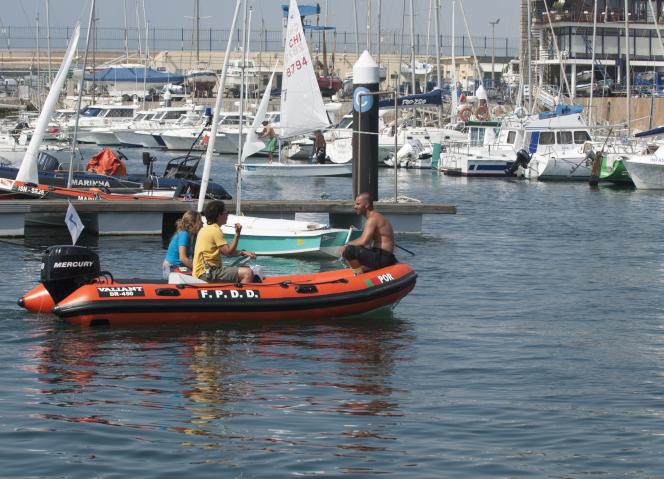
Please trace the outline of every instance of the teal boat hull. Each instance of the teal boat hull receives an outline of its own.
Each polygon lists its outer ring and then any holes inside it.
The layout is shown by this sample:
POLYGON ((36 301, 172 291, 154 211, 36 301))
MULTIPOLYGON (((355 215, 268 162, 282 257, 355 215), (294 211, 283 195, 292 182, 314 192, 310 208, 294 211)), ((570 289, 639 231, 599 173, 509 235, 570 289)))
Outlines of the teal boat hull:
MULTIPOLYGON (((341 247, 352 238, 354 231, 349 235, 349 230, 341 229, 329 229, 316 233, 285 235, 262 235, 242 234, 238 244, 238 249, 253 251, 258 255, 271 256, 298 256, 328 258, 339 258, 341 247)), ((229 243, 233 240, 233 236, 226 234, 226 239, 229 243)))

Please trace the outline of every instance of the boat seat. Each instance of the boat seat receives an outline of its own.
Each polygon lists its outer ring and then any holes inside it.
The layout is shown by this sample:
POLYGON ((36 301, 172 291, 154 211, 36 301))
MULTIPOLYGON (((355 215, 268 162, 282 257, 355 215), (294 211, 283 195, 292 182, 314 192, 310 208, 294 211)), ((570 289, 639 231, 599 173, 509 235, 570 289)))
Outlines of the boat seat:
POLYGON ((168 284, 203 284, 207 282, 203 280, 186 274, 175 272, 171 272, 168 277, 168 284))

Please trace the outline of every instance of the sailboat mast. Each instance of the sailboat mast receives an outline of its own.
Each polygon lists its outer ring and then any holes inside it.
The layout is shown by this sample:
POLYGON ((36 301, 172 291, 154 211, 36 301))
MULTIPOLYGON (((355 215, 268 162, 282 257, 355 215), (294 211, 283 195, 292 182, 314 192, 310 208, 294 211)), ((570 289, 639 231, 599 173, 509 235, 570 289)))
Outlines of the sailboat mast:
POLYGON ((129 56, 128 35, 128 31, 127 10, 127 4, 126 0, 124 0, 124 43, 125 49, 126 63, 129 63, 129 56))
POLYGON ((482 78, 482 74, 474 47, 474 45, 465 14, 465 11, 463 5, 463 1, 459 0, 459 5, 461 10, 462 16, 468 37, 470 46, 474 61, 474 67, 478 78, 480 79, 482 78))
POLYGON ((146 29, 145 38, 145 54, 143 88, 144 88, 142 96, 143 96, 143 108, 145 108, 145 105, 147 93, 147 68, 150 63, 149 44, 149 22, 146 15, 145 6, 145 0, 142 0, 142 6, 143 16, 145 24, 145 31, 146 29))
POLYGON ((367 0, 366 29, 366 50, 370 52, 371 44, 371 0, 367 0))
POLYGON ((359 30, 358 26, 357 9, 357 0, 353 0, 354 23, 355 29, 355 43, 356 55, 359 59, 359 30))
MULTIPOLYGON (((79 121, 81 106, 81 101, 83 94, 84 79, 87 62, 90 41, 94 18, 95 8, 95 0, 91 0, 90 15, 86 35, 86 42, 83 60, 82 72, 78 84, 78 96, 76 102, 76 112, 74 122, 74 128, 71 145, 70 160, 67 183, 67 187, 71 189, 73 177, 73 172, 76 167, 75 163, 76 161, 77 138, 79 121)), ((93 77, 94 79, 95 72, 93 68, 93 77)))
POLYGON ((38 104, 34 106, 41 112, 41 105, 42 101, 41 96, 41 79, 40 64, 41 60, 40 47, 39 36, 40 38, 39 17, 39 13, 37 13, 36 18, 36 30, 37 52, 37 102, 38 104))
POLYGON ((627 130, 628 138, 631 134, 631 90, 630 57, 630 43, 629 18, 629 9, 628 0, 624 0, 624 5, 625 37, 626 45, 626 70, 625 74, 626 78, 626 97, 627 119, 627 130))
MULTIPOLYGON (((435 25, 435 34, 436 38, 434 44, 435 42, 436 72, 437 89, 441 90, 441 96, 442 94, 441 65, 440 62, 440 43, 439 20, 440 0, 435 0, 435 11, 434 15, 435 25)), ((442 127, 442 100, 439 109, 439 127, 442 127)))
POLYGON ((323 24, 322 37, 323 43, 322 41, 323 64, 323 76, 326 77, 329 75, 328 63, 327 58, 326 32, 327 22, 327 1, 326 6, 324 19, 323 24))
POLYGON ((415 51, 414 28, 414 0, 410 0, 410 14, 411 50, 411 95, 416 93, 415 56, 415 51))
POLYGON ((141 48, 142 48, 141 43, 142 43, 141 34, 141 23, 140 18, 139 5, 137 1, 135 4, 135 15, 137 32, 138 48, 138 56, 139 60, 142 55, 141 48))
POLYGON ((96 5, 95 0, 92 0, 92 28, 94 31, 94 35, 92 38, 93 45, 92 52, 92 70, 93 74, 92 89, 92 104, 96 103, 95 102, 96 90, 96 67, 97 35, 97 26, 96 9, 96 5))
POLYGON ((379 83, 380 81, 381 55, 381 18, 382 4, 381 0, 378 0, 377 9, 377 36, 378 34, 377 42, 377 63, 379 67, 379 83))
MULTIPOLYGON (((401 77, 403 73, 404 40, 405 30, 406 6, 406 0, 402 0, 402 13, 401 34, 399 54, 399 73, 395 89, 400 91, 402 82, 401 77)), ((396 117, 395 119, 395 125, 397 124, 396 117)))
POLYGON ((228 64, 233 38, 233 33, 235 30, 241 4, 242 0, 236 0, 236 4, 234 14, 229 33, 222 69, 222 73, 219 85, 214 109, 209 141, 208 142, 205 158, 197 208, 199 212, 203 211, 207 187, 209 182, 212 158, 218 128, 222 99, 224 95, 227 75, 228 64))
POLYGON ((199 6, 200 8, 199 0, 195 0, 195 10, 194 14, 195 18, 195 30, 196 52, 196 67, 200 61, 200 37, 199 33, 200 29, 200 17, 199 6))
POLYGON ((595 62, 596 56, 595 52, 596 44, 597 16, 597 0, 594 0, 593 11, 593 29, 592 48, 591 71, 590 89, 589 98, 589 105, 588 122, 589 126, 592 126, 593 108, 593 99, 595 79, 595 62))
POLYGON ((48 80, 47 84, 50 84, 52 80, 52 69, 51 52, 50 23, 49 4, 49 0, 45 0, 46 13, 46 18, 47 40, 48 66, 48 80))
POLYGON ((455 123, 458 107, 457 87, 456 70, 455 45, 455 13, 456 1, 452 0, 452 27, 451 62, 451 78, 452 82, 451 93, 451 100, 450 119, 451 123, 455 123))
POLYGON ((248 43, 249 25, 250 14, 248 10, 248 1, 244 0, 244 21, 243 44, 243 55, 241 67, 240 103, 239 111, 238 144, 238 164, 236 176, 236 208, 235 212, 239 215, 241 212, 241 187, 242 177, 241 173, 242 155, 243 144, 242 137, 244 117, 245 90, 246 70, 248 43))
MULTIPOLYGON (((532 73, 533 69, 531 65, 533 60, 531 57, 532 51, 532 47, 530 44, 531 31, 531 27, 533 22, 532 18, 531 3, 532 0, 526 0, 528 3, 528 19, 526 44, 528 49, 528 114, 531 115, 533 114, 533 78, 532 73)), ((546 6, 546 0, 544 0, 544 6, 546 6)), ((525 65, 522 65, 521 67, 522 71, 525 65)))

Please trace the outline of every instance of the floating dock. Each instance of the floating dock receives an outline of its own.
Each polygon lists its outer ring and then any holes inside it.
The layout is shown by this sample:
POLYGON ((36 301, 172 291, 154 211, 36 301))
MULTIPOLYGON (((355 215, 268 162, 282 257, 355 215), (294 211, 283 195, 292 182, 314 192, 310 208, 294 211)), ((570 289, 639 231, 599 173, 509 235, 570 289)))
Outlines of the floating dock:
MULTIPOLYGON (((197 201, 159 200, 137 201, 71 201, 87 230, 101 236, 112 235, 156 235, 171 230, 176 220, 186 211, 197 209, 197 201)), ((362 218, 356 215, 353 209, 354 202, 350 200, 254 200, 242 202, 242 214, 270 218, 295 219, 296 213, 307 213, 328 214, 330 226, 339 228, 362 227, 362 218)), ((26 224, 49 227, 65 227, 65 213, 70 202, 62 200, 2 200, 0 204, 0 237, 24 237, 26 224)), ((456 214, 456 206, 452 205, 409 202, 375 202, 375 209, 390 219, 397 233, 421 233, 423 215, 456 214)), ((228 211, 235 214, 235 201, 225 201, 228 211)))

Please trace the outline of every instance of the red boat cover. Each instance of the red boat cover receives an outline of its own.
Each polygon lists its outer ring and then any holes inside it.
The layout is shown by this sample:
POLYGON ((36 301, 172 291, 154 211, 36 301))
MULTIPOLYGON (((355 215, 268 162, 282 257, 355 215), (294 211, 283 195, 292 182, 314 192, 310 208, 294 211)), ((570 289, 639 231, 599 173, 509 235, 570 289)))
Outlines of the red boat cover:
POLYGON ((90 159, 86 166, 86 171, 88 171, 109 176, 126 176, 126 169, 125 165, 115 154, 111 148, 104 148, 99 152, 90 158, 90 159))

